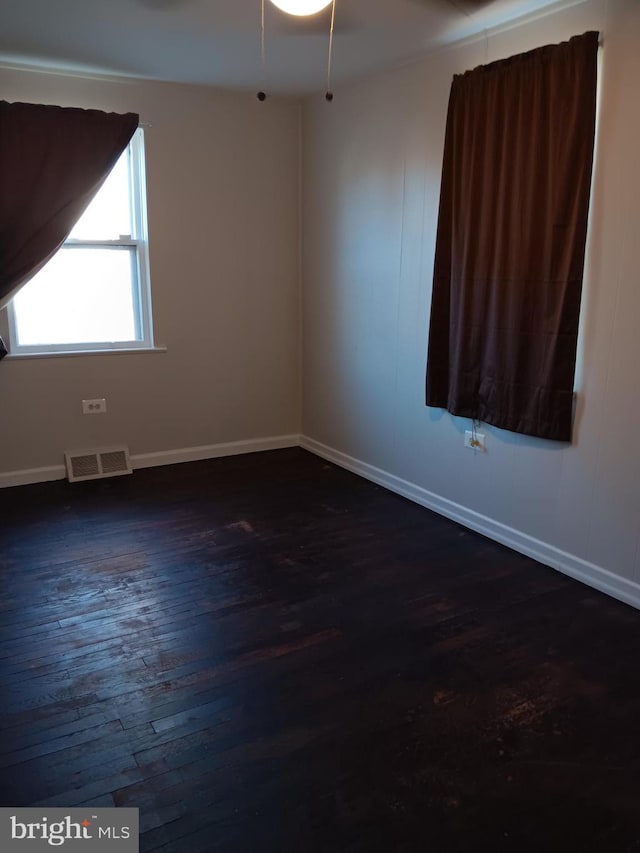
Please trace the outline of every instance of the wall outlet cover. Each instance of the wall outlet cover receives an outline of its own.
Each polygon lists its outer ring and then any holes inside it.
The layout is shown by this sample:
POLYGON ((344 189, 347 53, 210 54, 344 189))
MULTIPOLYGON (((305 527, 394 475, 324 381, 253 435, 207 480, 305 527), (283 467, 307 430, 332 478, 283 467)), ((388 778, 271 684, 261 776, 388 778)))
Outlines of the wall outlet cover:
POLYGON ((475 434, 470 430, 466 430, 464 437, 464 446, 477 452, 486 452, 485 434, 476 432, 475 434))

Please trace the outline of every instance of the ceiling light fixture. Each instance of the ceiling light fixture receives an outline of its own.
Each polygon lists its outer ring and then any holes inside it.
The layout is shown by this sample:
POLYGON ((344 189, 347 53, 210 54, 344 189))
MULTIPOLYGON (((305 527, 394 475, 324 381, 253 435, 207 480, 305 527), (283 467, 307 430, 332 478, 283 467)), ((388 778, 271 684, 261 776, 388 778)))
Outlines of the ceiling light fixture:
POLYGON ((282 11, 288 14, 296 16, 307 16, 315 14, 319 12, 331 4, 331 0, 270 0, 273 4, 282 11))

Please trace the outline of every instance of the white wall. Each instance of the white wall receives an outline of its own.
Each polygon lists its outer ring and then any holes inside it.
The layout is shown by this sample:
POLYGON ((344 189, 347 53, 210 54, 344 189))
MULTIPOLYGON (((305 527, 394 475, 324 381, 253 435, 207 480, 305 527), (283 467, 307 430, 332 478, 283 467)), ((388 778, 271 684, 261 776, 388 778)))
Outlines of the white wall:
POLYGON ((304 165, 303 430, 309 447, 622 598, 640 605, 640 402, 638 368, 640 361, 638 243, 640 234, 640 9, 637 0, 588 1, 471 44, 454 47, 392 72, 371 77, 337 94, 331 106, 318 98, 306 103, 304 117, 304 165), (424 383, 433 258, 446 108, 452 75, 481 64, 592 29, 603 32, 600 116, 580 344, 575 441, 569 446, 484 427, 489 452, 482 456, 463 448, 463 434, 470 422, 424 406, 424 383))
POLYGON ((0 398, 2 433, 0 444, 0 485, 21 481, 9 472, 53 466, 51 474, 63 463, 63 450, 126 442, 133 454, 155 454, 199 446, 299 433, 299 346, 298 191, 299 105, 277 98, 260 105, 254 97, 218 92, 212 89, 125 80, 104 81, 0 69, 0 98, 139 113, 142 121, 153 125, 145 131, 152 290, 156 342, 167 347, 167 353, 10 360, 0 362, 0 398), (108 412, 105 416, 82 417, 81 400, 87 397, 107 397, 108 412))

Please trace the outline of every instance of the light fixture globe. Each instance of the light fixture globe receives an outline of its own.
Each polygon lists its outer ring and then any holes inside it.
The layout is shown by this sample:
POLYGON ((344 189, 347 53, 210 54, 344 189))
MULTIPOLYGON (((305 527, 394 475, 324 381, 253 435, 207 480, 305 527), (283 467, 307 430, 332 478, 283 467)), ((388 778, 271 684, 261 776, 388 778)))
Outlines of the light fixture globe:
POLYGON ((298 16, 309 16, 317 13, 329 6, 332 0, 270 0, 273 4, 282 11, 288 14, 298 16))

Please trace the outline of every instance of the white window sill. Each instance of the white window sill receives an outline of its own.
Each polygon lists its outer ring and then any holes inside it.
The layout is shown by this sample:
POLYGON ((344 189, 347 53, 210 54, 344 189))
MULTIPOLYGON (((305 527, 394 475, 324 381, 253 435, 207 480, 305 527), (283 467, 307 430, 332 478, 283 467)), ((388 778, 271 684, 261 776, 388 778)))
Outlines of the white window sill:
POLYGON ((40 352, 22 353, 9 353, 2 361, 3 363, 16 360, 31 359, 86 356, 121 355, 163 353, 167 352, 167 346, 153 346, 155 347, 135 348, 121 348, 107 349, 85 350, 40 352))

